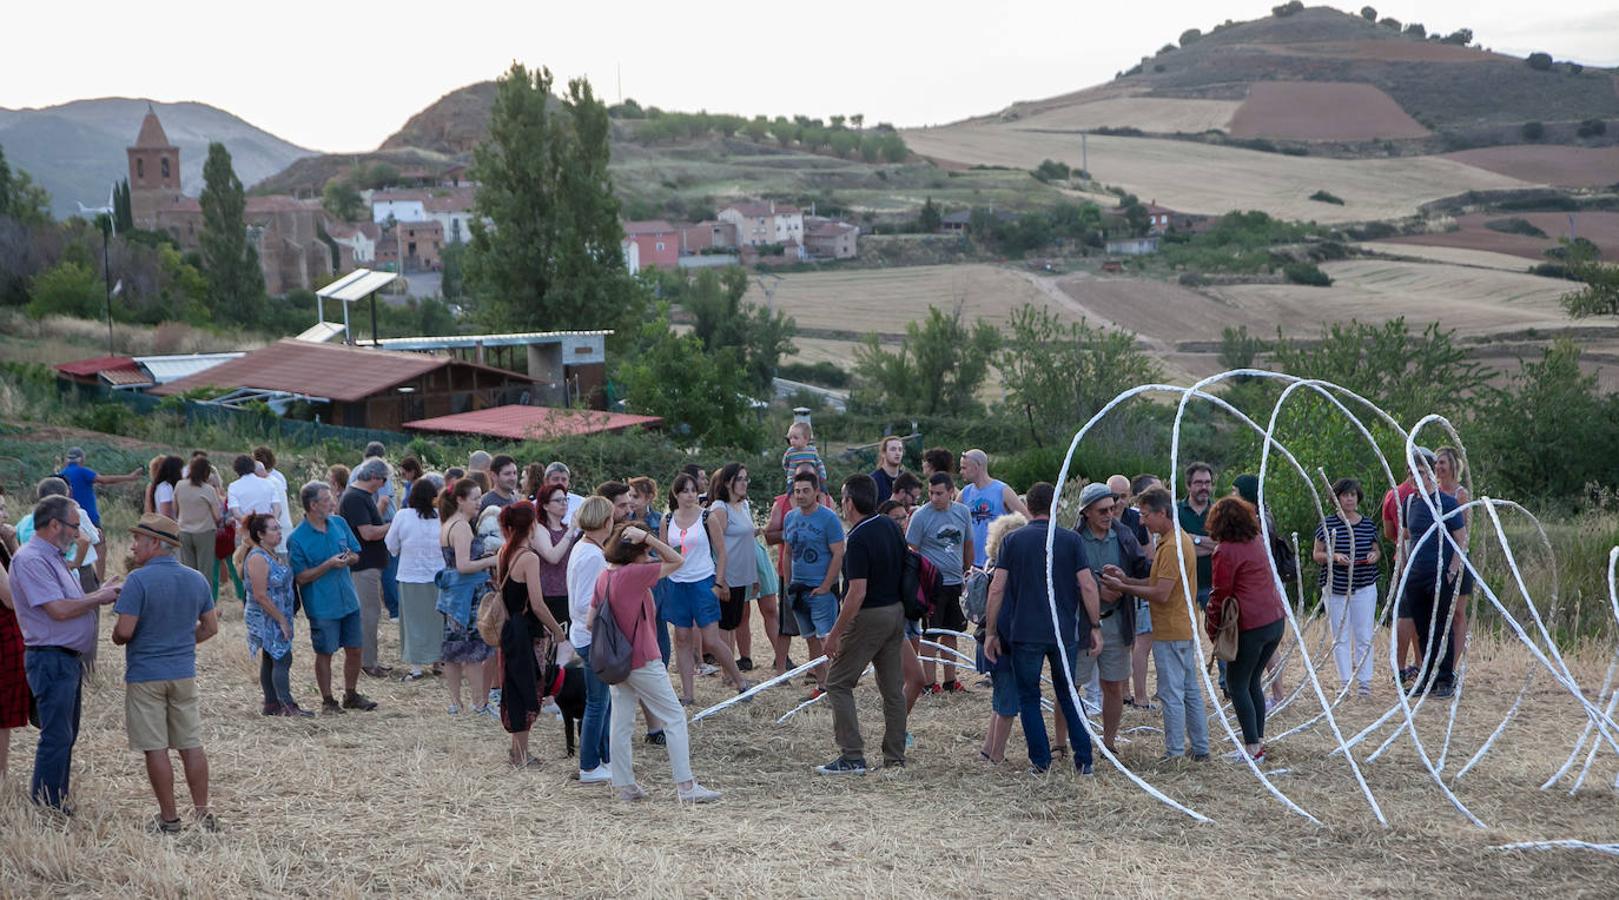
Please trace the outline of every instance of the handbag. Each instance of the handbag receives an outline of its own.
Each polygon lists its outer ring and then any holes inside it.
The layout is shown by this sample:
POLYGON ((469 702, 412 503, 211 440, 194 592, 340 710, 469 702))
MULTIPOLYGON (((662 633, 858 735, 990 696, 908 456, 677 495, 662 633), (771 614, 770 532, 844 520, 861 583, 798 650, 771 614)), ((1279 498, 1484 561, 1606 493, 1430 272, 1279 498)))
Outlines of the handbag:
POLYGON ((609 685, 620 684, 627 680, 633 670, 633 644, 644 615, 637 616, 634 633, 628 637, 624 635, 614 615, 610 614, 612 572, 607 572, 606 598, 596 607, 591 626, 590 666, 600 680, 609 685))
POLYGON ((477 617, 477 629, 485 644, 499 648, 501 635, 509 618, 503 599, 503 589, 511 574, 509 569, 496 585, 479 598, 479 609, 477 617))
POLYGON ((217 560, 225 560, 234 555, 236 548, 236 521, 232 519, 227 521, 217 529, 214 547, 214 555, 217 560))
MULTIPOLYGON (((1228 596, 1221 602, 1218 625, 1212 633, 1213 652, 1210 667, 1212 672, 1216 660, 1229 663, 1236 658, 1238 649, 1240 609, 1235 596, 1228 596)), ((1205 610, 1205 624, 1209 614, 1205 610)))

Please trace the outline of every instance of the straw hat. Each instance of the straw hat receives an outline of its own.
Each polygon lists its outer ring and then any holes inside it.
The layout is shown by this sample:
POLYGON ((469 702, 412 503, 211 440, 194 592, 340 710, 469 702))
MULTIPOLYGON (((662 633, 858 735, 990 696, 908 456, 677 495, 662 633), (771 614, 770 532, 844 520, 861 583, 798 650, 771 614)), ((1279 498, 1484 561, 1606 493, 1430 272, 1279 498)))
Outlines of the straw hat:
POLYGON ((134 535, 142 535, 154 538, 172 546, 179 546, 180 542, 178 525, 173 519, 157 514, 144 514, 136 525, 130 528, 130 533, 134 535))

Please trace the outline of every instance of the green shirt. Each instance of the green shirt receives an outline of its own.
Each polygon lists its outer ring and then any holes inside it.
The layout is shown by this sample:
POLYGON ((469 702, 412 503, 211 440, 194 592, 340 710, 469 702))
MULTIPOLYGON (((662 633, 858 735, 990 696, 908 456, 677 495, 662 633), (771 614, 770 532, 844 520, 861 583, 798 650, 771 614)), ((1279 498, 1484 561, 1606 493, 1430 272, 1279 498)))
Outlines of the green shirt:
MULTIPOLYGON (((1207 536, 1205 521, 1212 504, 1201 513, 1194 512, 1189 506, 1187 501, 1182 500, 1177 507, 1180 528, 1190 535, 1207 536)), ((1212 584, 1211 556, 1199 556, 1196 563, 1197 571, 1197 581, 1200 590, 1212 584)))

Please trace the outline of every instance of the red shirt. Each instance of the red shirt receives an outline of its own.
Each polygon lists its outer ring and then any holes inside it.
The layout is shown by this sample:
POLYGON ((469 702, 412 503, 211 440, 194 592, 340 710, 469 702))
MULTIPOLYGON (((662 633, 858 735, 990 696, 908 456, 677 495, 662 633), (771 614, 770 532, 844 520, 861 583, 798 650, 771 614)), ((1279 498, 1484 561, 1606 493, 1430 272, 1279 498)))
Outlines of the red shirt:
POLYGON ((1218 630, 1220 610, 1226 597, 1235 597, 1238 604, 1240 619, 1239 631, 1247 631, 1270 625, 1285 616, 1284 601, 1277 589, 1262 541, 1257 537, 1245 542, 1221 542, 1212 557, 1212 586, 1206 619, 1210 637, 1218 630))
POLYGON ((1417 493, 1417 488, 1413 480, 1408 479, 1386 493, 1383 501, 1381 515, 1384 526, 1383 536, 1391 540, 1398 540, 1399 509, 1410 497, 1417 493))
POLYGON ((648 562, 607 569, 598 576, 592 608, 599 606, 607 596, 608 583, 611 578, 612 595, 610 609, 620 630, 632 640, 631 669, 637 669, 652 661, 661 661, 662 657, 656 639, 656 614, 651 589, 659 579, 662 563, 648 562))

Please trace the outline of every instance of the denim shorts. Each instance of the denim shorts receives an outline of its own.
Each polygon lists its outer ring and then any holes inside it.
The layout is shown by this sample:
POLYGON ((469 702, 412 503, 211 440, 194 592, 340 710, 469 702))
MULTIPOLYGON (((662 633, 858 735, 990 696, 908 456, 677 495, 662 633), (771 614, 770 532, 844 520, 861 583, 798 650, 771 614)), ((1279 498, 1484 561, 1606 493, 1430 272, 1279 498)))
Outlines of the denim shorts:
POLYGON ((839 611, 839 601, 833 593, 809 595, 806 599, 807 611, 794 604, 793 611, 799 625, 800 635, 807 637, 823 638, 828 635, 836 622, 839 611))
POLYGON ((310 619, 310 634, 312 646, 315 653, 321 655, 333 655, 339 647, 348 648, 359 648, 363 647, 361 620, 361 613, 357 610, 337 619, 310 619))
POLYGON ((1150 606, 1146 601, 1136 600, 1136 604, 1135 634, 1138 636, 1152 633, 1152 623, 1150 606))
POLYGON ((712 589, 716 580, 711 576, 700 581, 685 583, 665 578, 662 612, 664 621, 678 628, 703 628, 720 620, 720 604, 712 589))
POLYGON ((995 715, 1006 717, 1015 717, 1021 712, 1017 686, 1010 663, 1010 657, 1006 655, 1009 650, 1003 645, 1002 654, 992 672, 992 710, 995 715))

